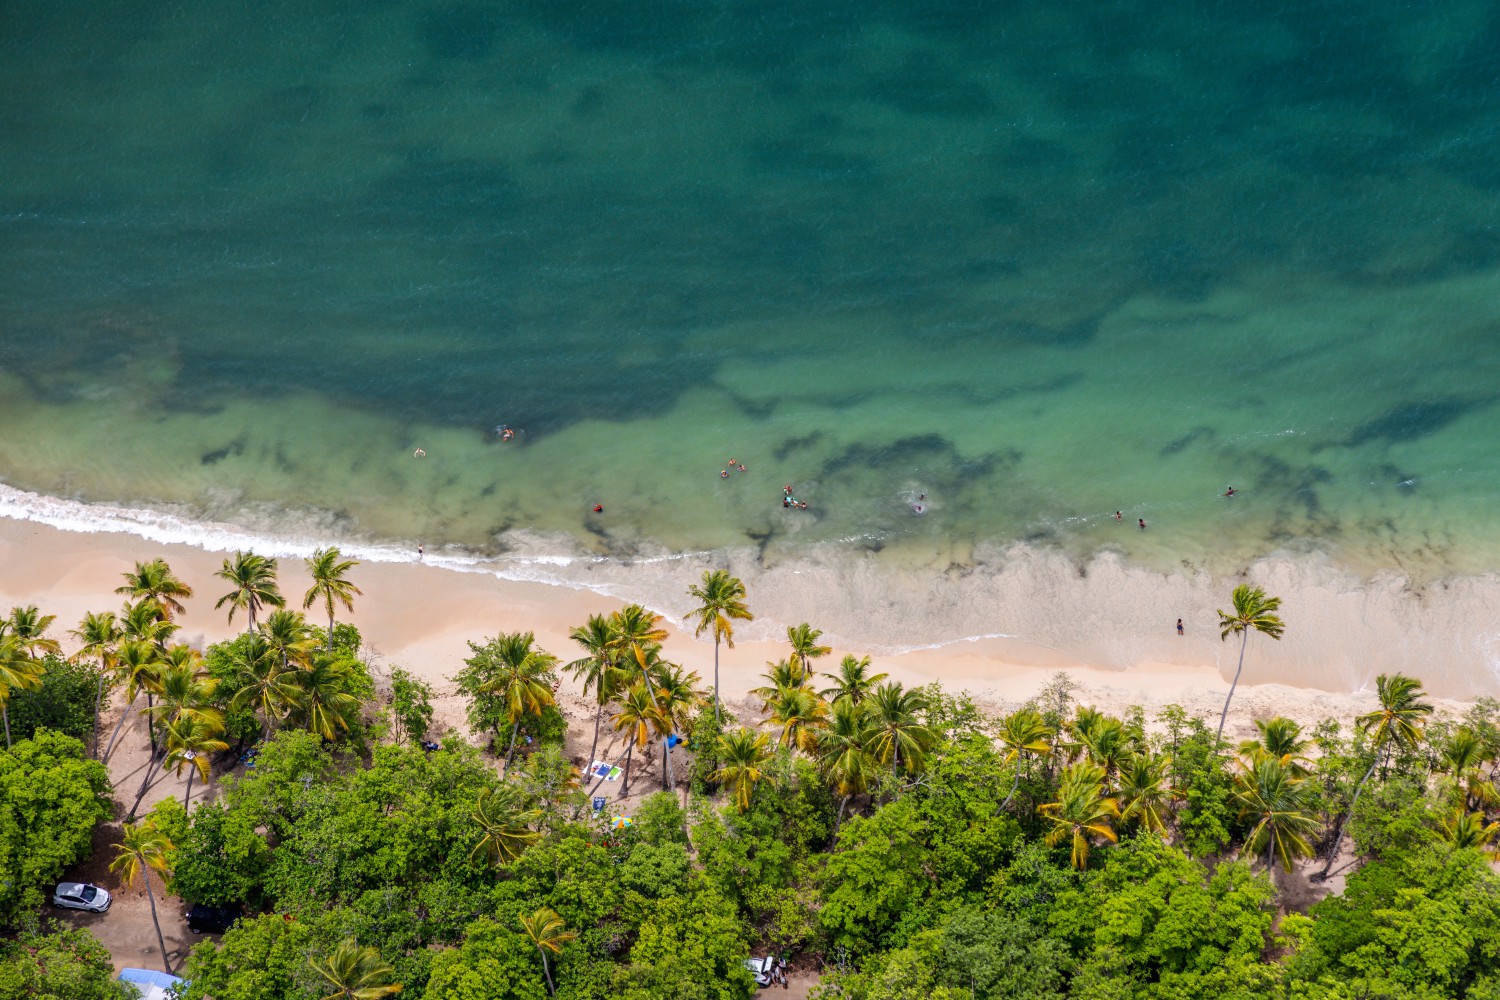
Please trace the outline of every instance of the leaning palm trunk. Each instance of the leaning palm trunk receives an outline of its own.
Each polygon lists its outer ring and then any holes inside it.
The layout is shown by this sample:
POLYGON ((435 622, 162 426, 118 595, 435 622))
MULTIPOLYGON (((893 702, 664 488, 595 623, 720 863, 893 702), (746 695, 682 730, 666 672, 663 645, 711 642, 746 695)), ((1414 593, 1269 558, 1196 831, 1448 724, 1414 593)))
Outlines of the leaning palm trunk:
POLYGON ((597 751, 604 704, 601 700, 596 709, 596 714, 594 734, 590 757, 591 762, 597 759, 597 751))
POLYGON ((106 762, 109 759, 121 734, 124 724, 131 714, 131 710, 136 699, 133 696, 122 714, 103 757, 106 762))
POLYGON ((149 788, 160 771, 162 762, 154 760, 148 768, 146 775, 138 792, 137 797, 132 806, 129 813, 129 820, 133 820, 149 788))
POLYGON ((162 957, 163 968, 168 974, 172 972, 158 918, 149 870, 143 871, 148 898, 150 901, 153 920, 162 957))
POLYGON ((1222 741, 1222 733, 1229 708, 1241 675, 1248 637, 1249 628, 1241 630, 1242 644, 1238 659, 1238 666, 1221 714, 1221 718, 1216 736, 1216 744, 1222 741))
POLYGON ((7 750, 12 748, 11 734, 8 722, 8 704, 0 704, 0 719, 3 719, 7 750))
POLYGON ((1014 797, 1018 789, 1022 771, 1019 760, 1017 762, 1012 785, 1007 795, 998 807, 997 812, 1004 811, 1014 797))
POLYGON ((628 791, 630 776, 630 768, 634 745, 633 739, 628 746, 624 766, 621 793, 622 798, 628 795, 628 791))
POLYGON ((555 986, 550 975, 549 963, 544 949, 539 947, 539 952, 542 958, 544 969, 544 975, 547 984, 549 996, 555 996, 555 986))
POLYGON ((508 746, 504 761, 506 772, 508 773, 513 754, 519 726, 519 716, 513 724, 508 746))
POLYGON ((98 679, 92 736, 92 756, 97 760, 100 755, 100 721, 105 678, 102 664, 98 679))
POLYGON ((716 628, 715 630, 714 691, 714 700, 715 722, 717 727, 720 723, 720 693, 719 653, 720 639, 716 628))
POLYGON ((148 706, 147 710, 148 736, 152 758, 154 759, 157 749, 155 737, 154 714, 154 701, 152 693, 149 689, 147 693, 148 706))
POLYGON ((1335 835, 1324 867, 1317 877, 1321 880, 1326 879, 1337 856, 1341 841, 1345 824, 1352 815, 1364 786, 1373 773, 1382 755, 1378 751, 1357 787, 1348 809, 1342 814, 1335 826, 1335 835))

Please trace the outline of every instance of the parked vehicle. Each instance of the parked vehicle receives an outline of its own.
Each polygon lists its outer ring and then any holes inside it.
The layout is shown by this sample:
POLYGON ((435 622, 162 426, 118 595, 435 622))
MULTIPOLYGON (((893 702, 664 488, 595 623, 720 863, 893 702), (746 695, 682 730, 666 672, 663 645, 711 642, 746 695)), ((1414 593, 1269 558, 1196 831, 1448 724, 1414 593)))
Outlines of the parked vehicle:
POLYGON ((240 906, 236 904, 213 906, 202 904, 195 904, 186 911, 185 916, 189 929, 195 933, 224 933, 243 915, 240 906))
POLYGON ((772 982, 772 974, 775 967, 775 960, 770 957, 746 959, 744 965, 754 974, 757 987, 764 988, 770 986, 772 982))
POLYGON ((110 894, 103 888, 89 884, 75 883, 61 883, 56 886, 52 901, 57 907, 98 912, 108 911, 112 901, 110 894))

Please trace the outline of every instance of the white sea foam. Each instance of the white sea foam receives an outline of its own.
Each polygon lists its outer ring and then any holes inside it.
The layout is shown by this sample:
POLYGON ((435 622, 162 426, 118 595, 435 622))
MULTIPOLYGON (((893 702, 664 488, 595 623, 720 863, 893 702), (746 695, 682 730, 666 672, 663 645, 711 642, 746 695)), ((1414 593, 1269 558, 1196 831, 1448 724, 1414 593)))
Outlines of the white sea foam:
MULTIPOLYGON (((1379 673, 1400 671, 1420 676, 1434 694, 1457 698, 1500 694, 1500 640, 1490 628, 1490 609, 1500 602, 1500 576, 1462 576, 1418 586, 1392 571, 1364 579, 1319 553, 1277 553, 1253 561, 1242 576, 1226 579, 1188 567, 1169 574, 1136 565, 1108 550, 1081 562, 1058 549, 1030 545, 978 546, 961 562, 916 551, 880 553, 833 543, 812 547, 793 558, 769 558, 755 547, 685 552, 640 547, 627 556, 599 556, 562 535, 515 531, 504 535, 500 554, 482 554, 444 546, 426 552, 426 564, 454 571, 586 590, 623 601, 639 601, 681 625, 691 607, 685 589, 704 569, 725 567, 745 580, 757 617, 736 630, 747 640, 778 639, 788 624, 812 620, 838 648, 890 655, 1001 639, 1052 650, 1076 662, 1122 671, 1139 664, 1218 665, 1224 675, 1233 672, 1238 646, 1220 641, 1216 609, 1227 606, 1228 591, 1243 578, 1282 598, 1287 634, 1279 643, 1254 636, 1245 679, 1340 691, 1361 691, 1379 673), (1188 635, 1177 637, 1175 619, 1184 618, 1188 635)), ((281 558, 304 557, 323 545, 337 544, 350 556, 367 562, 416 562, 416 543, 356 537, 320 511, 247 511, 255 530, 226 522, 197 520, 185 506, 135 507, 44 496, 0 485, 0 515, 82 533, 122 532, 160 543, 184 544, 215 552, 246 550, 281 558)))

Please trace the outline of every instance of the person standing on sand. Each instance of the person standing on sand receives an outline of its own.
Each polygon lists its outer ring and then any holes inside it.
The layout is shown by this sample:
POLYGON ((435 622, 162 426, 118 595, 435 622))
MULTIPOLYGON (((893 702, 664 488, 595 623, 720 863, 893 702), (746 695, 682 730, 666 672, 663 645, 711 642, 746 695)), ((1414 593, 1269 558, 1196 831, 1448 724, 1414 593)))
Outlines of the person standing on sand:
POLYGON ((1176 622, 1176 628, 1177 632, 1180 637, 1184 635, 1184 627, 1182 618, 1178 618, 1176 622))

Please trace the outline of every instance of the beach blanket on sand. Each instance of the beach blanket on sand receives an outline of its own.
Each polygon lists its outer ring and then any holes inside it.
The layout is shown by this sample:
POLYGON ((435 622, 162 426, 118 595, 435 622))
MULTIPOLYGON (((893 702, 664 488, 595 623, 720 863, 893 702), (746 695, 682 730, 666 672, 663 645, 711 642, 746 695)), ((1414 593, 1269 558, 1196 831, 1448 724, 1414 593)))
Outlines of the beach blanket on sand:
POLYGON ((622 773, 622 769, 603 761, 596 761, 591 763, 587 773, 594 778, 601 778, 608 781, 617 780, 622 773))

